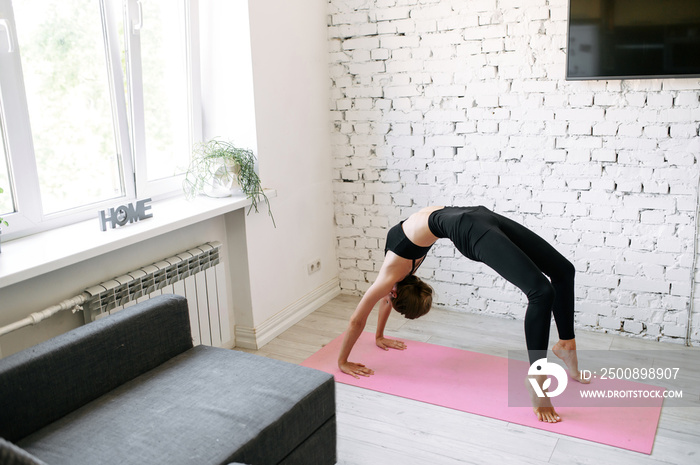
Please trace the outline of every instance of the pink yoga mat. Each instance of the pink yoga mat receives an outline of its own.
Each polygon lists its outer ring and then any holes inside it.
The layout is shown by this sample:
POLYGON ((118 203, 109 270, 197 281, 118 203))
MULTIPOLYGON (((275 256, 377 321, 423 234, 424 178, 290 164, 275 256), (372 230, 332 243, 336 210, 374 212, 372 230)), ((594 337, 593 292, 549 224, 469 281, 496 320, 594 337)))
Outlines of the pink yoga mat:
MULTIPOLYGON (((637 407, 632 406, 598 407, 558 407, 556 397, 552 399, 558 414, 564 419, 556 424, 539 422, 530 407, 510 407, 508 396, 508 359, 489 355, 414 341, 406 341, 408 348, 403 351, 393 350, 385 351, 375 346, 374 333, 364 332, 354 347, 350 359, 374 369, 374 375, 357 379, 341 372, 337 367, 337 358, 344 335, 339 336, 301 364, 333 374, 338 382, 518 424, 634 451, 651 454, 660 414, 662 399, 655 401, 653 406, 637 407)), ((564 394, 574 395, 585 386, 570 380, 564 394)), ((618 382, 615 388, 629 388, 640 384, 627 382, 622 385, 618 382)), ((595 381, 585 388, 610 388, 595 381)), ((524 375, 519 382, 525 396, 524 375)), ((528 363, 516 362, 524 364, 526 373, 528 363)))

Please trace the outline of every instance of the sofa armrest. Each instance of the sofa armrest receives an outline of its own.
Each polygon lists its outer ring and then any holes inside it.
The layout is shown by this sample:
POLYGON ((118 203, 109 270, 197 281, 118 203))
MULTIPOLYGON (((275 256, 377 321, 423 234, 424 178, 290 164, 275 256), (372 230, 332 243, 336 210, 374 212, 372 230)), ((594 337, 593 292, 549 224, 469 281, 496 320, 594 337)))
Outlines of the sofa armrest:
POLYGON ((112 315, 80 327, 30 348, 0 360, 0 435, 10 441, 16 441, 71 412, 128 381, 146 372, 192 347, 188 308, 186 298, 165 294, 140 303, 112 315))

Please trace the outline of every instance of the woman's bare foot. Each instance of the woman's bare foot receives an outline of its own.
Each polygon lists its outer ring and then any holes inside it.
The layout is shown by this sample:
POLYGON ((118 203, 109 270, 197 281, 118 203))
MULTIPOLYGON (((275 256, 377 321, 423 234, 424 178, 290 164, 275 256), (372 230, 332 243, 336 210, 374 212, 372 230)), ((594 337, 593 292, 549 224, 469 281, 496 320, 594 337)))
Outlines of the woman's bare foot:
POLYGON ((565 363, 568 369, 569 376, 573 379, 581 383, 586 384, 590 383, 590 379, 583 378, 578 368, 578 362, 576 350, 576 343, 574 338, 570 340, 560 340, 552 347, 552 352, 565 363))
MULTIPOLYGON (((538 397, 529 381, 531 377, 528 377, 524 380, 530 394, 533 410, 539 421, 543 422, 554 423, 561 421, 561 417, 556 413, 549 397, 538 397)), ((546 376, 536 376, 535 378, 541 389, 544 382, 547 378, 546 376)))

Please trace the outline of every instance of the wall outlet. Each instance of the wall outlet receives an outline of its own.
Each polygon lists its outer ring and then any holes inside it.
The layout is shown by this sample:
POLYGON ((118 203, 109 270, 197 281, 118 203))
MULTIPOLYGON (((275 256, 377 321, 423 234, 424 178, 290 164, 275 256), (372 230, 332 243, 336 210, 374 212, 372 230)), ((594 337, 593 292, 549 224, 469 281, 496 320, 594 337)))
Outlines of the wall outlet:
POLYGON ((309 275, 314 273, 320 270, 321 266, 321 259, 317 259, 307 264, 307 270, 309 275))

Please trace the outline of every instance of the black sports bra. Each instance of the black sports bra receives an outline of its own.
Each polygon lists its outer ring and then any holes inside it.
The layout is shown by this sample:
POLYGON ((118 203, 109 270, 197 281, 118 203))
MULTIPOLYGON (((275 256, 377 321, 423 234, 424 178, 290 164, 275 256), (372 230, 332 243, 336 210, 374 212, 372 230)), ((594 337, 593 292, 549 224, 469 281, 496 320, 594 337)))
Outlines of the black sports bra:
POLYGON ((404 221, 402 221, 393 227, 388 231, 385 249, 385 253, 390 250, 400 257, 412 260, 413 266, 411 273, 412 275, 422 263, 423 260, 421 260, 416 267, 416 260, 424 258, 432 246, 433 245, 426 247, 418 246, 408 239, 403 230, 402 225, 404 221))

